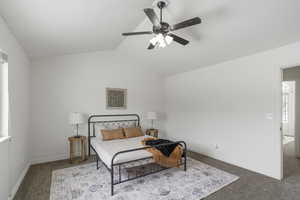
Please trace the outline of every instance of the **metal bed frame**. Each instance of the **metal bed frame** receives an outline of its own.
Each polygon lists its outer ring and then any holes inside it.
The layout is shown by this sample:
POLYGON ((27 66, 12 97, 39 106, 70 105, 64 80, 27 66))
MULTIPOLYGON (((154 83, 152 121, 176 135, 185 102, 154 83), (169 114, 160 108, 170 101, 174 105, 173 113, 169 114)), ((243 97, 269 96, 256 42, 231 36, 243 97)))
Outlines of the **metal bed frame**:
MULTIPOLYGON (((127 179, 122 180, 121 171, 122 165, 123 165, 139 161, 153 158, 152 156, 150 157, 138 159, 120 163, 114 163, 115 158, 119 155, 122 154, 135 151, 146 150, 146 149, 160 146, 164 146, 172 144, 179 144, 183 145, 183 153, 182 158, 180 164, 184 166, 184 171, 186 171, 187 165, 187 156, 186 154, 187 150, 187 146, 184 141, 180 141, 172 142, 164 144, 156 145, 151 147, 147 146, 139 148, 131 149, 126 150, 115 153, 112 159, 110 168, 103 162, 95 149, 91 144, 91 138, 96 137, 95 128, 96 124, 108 124, 119 125, 119 127, 125 126, 127 124, 133 124, 137 127, 140 127, 140 119, 139 115, 135 114, 118 114, 114 115, 91 115, 88 119, 88 149, 89 157, 91 154, 91 149, 96 153, 97 171, 99 168, 99 162, 100 160, 111 174, 111 196, 115 195, 114 194, 114 186, 119 184, 139 178, 152 174, 160 172, 170 168, 162 167, 156 167, 155 171, 148 172, 144 174, 137 174, 133 177, 129 177, 129 174, 127 179), (117 120, 105 120, 105 118, 113 118, 115 117, 121 118, 124 117, 129 117, 133 119, 117 120), (114 180, 116 171, 118 174, 117 181, 114 180), (103 120, 95 120, 98 118, 103 120), (92 135, 91 132, 91 127, 92 129, 92 135), (114 169, 116 166, 116 170, 114 169)), ((101 133, 96 133, 99 134, 101 133)))

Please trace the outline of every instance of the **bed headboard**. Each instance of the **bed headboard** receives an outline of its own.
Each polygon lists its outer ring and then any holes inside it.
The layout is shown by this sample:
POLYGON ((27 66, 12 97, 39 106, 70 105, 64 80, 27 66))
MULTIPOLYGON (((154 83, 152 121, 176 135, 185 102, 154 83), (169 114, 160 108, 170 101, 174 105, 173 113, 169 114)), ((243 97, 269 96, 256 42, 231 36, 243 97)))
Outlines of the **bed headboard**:
POLYGON ((88 121, 88 143, 89 157, 90 155, 90 141, 91 137, 96 137, 96 131, 95 133, 96 125, 98 124, 102 125, 105 127, 112 125, 118 127, 125 127, 131 124, 132 126, 132 124, 137 127, 141 126, 140 125, 140 118, 138 114, 115 114, 113 115, 93 115, 89 116, 88 121))

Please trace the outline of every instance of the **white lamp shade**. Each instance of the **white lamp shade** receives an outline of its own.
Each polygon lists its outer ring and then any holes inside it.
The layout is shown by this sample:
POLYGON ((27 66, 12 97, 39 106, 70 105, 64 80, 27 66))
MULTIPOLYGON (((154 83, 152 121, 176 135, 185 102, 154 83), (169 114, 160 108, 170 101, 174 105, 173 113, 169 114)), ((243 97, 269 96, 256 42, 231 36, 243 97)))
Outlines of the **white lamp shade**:
POLYGON ((81 124, 85 122, 83 114, 74 112, 75 113, 70 113, 69 118, 69 123, 72 124, 81 124))
POLYGON ((157 113, 155 112, 148 112, 147 114, 147 118, 150 120, 156 120, 157 118, 157 113))

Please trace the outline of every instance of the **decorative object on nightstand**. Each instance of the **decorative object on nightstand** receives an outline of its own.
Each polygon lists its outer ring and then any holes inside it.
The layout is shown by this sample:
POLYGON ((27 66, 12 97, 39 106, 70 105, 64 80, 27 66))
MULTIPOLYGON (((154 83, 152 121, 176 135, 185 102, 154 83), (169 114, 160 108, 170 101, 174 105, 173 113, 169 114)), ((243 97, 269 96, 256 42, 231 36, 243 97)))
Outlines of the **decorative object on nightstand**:
POLYGON ((158 133, 159 133, 158 129, 147 129, 146 131, 146 135, 147 135, 158 138, 158 133))
POLYGON ((75 125, 76 126, 77 134, 77 135, 73 137, 75 137, 79 138, 80 137, 79 132, 79 124, 83 124, 85 121, 84 122, 84 118, 83 114, 76 112, 72 112, 74 113, 70 113, 69 118, 69 122, 71 125, 75 125))
POLYGON ((148 111, 147 116, 148 120, 151 120, 151 128, 147 130, 146 129, 146 134, 150 136, 158 138, 158 129, 155 129, 154 126, 154 121, 157 120, 157 113, 155 112, 151 112, 153 111, 149 112, 148 111))
POLYGON ((70 145, 70 162, 73 163, 81 162, 85 160, 86 160, 86 136, 82 136, 76 137, 78 136, 73 136, 68 138, 70 145), (80 159, 76 159, 75 150, 75 145, 76 143, 80 143, 80 148, 81 152, 80 159))

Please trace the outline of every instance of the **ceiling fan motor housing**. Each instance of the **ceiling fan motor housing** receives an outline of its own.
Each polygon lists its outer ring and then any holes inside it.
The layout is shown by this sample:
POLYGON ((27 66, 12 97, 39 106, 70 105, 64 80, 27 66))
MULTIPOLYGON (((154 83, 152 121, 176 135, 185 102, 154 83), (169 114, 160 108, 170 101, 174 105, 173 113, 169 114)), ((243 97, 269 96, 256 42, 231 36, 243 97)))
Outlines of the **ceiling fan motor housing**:
POLYGON ((155 34, 159 34, 159 33, 163 34, 167 34, 170 30, 170 26, 169 24, 165 22, 161 22, 160 25, 161 25, 160 27, 154 26, 153 27, 153 31, 155 34))

